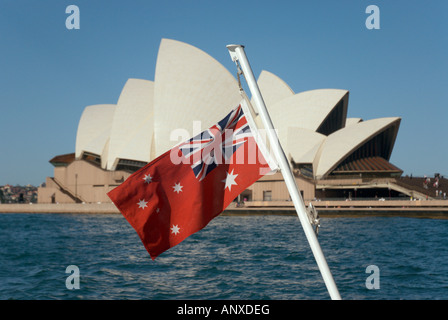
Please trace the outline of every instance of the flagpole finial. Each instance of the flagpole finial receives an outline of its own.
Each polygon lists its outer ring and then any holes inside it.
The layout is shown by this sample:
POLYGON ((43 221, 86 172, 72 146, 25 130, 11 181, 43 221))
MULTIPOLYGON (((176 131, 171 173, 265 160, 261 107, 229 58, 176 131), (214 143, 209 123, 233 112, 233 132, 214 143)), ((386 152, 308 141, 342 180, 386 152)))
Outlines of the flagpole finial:
POLYGON ((233 50, 237 47, 241 47, 244 48, 244 45, 238 44, 230 44, 226 46, 228 49, 229 50, 235 51, 233 50))
POLYGON ((230 44, 226 46, 228 50, 231 57, 232 61, 236 62, 238 59, 238 57, 235 51, 238 48, 243 48, 244 50, 244 45, 234 44, 230 44))

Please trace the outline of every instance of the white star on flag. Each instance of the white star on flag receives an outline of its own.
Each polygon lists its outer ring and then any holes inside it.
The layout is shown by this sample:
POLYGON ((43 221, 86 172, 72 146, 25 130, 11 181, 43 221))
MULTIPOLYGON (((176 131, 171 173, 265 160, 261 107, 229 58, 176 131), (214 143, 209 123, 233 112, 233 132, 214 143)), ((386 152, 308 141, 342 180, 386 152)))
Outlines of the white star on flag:
POLYGON ((234 170, 231 170, 233 171, 229 174, 230 173, 226 172, 227 176, 226 179, 222 180, 222 182, 225 182, 225 186, 224 189, 229 188, 229 191, 231 191, 231 186, 233 185, 237 185, 237 182, 236 184, 235 180, 238 175, 239 174, 233 174, 234 170))
POLYGON ((179 229, 178 225, 173 225, 171 228, 171 232, 175 235, 177 235, 180 231, 180 227, 179 229))
POLYGON ((143 208, 147 207, 147 203, 149 202, 147 202, 143 199, 141 200, 137 203, 139 207, 140 208, 145 209, 143 208))
POLYGON ((150 174, 146 175, 145 176, 143 179, 145 182, 146 183, 150 184, 148 183, 152 182, 152 178, 150 174))
POLYGON ((172 187, 174 188, 174 192, 178 192, 176 193, 182 192, 182 188, 184 187, 179 184, 181 183, 177 183, 172 187))

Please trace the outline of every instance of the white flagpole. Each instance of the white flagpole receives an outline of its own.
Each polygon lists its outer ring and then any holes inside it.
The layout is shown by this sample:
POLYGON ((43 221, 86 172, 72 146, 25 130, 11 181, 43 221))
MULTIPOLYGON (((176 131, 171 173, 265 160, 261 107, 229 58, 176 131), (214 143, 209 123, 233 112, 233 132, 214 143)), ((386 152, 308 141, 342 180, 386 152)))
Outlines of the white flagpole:
POLYGON ((340 300, 341 298, 338 290, 319 243, 315 233, 308 219, 306 208, 296 183, 295 178, 285 154, 281 146, 265 104, 256 81, 242 45, 228 45, 227 47, 234 62, 238 61, 250 90, 251 94, 260 117, 264 126, 267 131, 267 135, 273 152, 281 170, 284 179, 302 226, 315 258, 331 298, 334 300, 340 300))

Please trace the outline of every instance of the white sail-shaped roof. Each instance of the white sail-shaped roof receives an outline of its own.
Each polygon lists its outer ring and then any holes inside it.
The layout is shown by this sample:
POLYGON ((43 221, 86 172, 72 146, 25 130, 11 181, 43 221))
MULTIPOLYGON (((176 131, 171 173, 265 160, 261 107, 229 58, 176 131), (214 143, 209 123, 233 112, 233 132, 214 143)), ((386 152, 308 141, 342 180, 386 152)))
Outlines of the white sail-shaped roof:
POLYGON ((188 44, 174 40, 162 39, 158 54, 155 77, 154 106, 155 132, 154 139, 156 156, 166 152, 181 141, 171 141, 170 136, 176 130, 182 129, 188 133, 188 138, 212 126, 226 116, 230 110, 237 106, 241 99, 237 82, 227 69, 206 53, 188 44), (193 121, 200 121, 200 130, 193 132, 193 121))
POLYGON ((287 131, 287 144, 284 146, 285 152, 289 157, 290 159, 296 163, 313 163, 316 154, 320 146, 323 142, 325 140, 326 136, 311 130, 303 128, 298 128, 290 127, 287 131))
MULTIPOLYGON (((315 158, 313 165, 314 176, 319 179, 323 178, 333 170, 344 159, 364 143, 393 125, 398 126, 399 124, 401 119, 397 117, 391 117, 389 118, 382 118, 359 122, 339 130, 328 136, 322 144, 315 158)), ((395 131, 395 136, 389 139, 390 143, 395 142, 395 137, 398 131, 398 127, 395 131)))
MULTIPOLYGON (((302 92, 288 98, 283 99, 269 107, 268 107, 271 118, 275 127, 278 131, 279 139, 282 144, 287 144, 287 130, 291 127, 303 128, 309 130, 316 131, 325 120, 333 109, 338 105, 342 98, 348 94, 348 90, 332 89, 320 89, 302 92)), ((344 103, 345 115, 347 106, 344 103)))
MULTIPOLYGON (((116 105, 95 105, 86 107, 79 122, 76 143, 76 158, 80 159, 85 152, 101 156, 102 168, 115 171, 120 160, 149 162, 178 143, 197 134, 215 124, 240 102, 242 98, 235 78, 226 68, 206 53, 188 44, 174 40, 162 39, 159 50, 154 82, 140 79, 129 79, 126 83, 116 105)), ((340 165, 345 165, 357 157, 364 157, 364 151, 373 146, 386 146, 383 153, 377 156, 388 160, 397 134, 400 118, 384 118, 364 121, 360 118, 347 118, 348 91, 336 89, 318 89, 295 94, 285 82, 273 73, 262 70, 257 82, 284 150, 290 160, 297 164, 312 164, 314 178, 324 178, 340 165)), ((123 165, 129 161, 122 161, 123 165)))
POLYGON ((270 106, 286 98, 290 97, 294 95, 294 91, 289 87, 287 83, 280 78, 274 74, 263 69, 258 79, 257 84, 259 88, 266 106, 270 106))
POLYGON ((119 97, 112 125, 107 157, 107 170, 115 170, 119 159, 125 159, 146 162, 150 161, 150 155, 153 136, 153 112, 154 82, 140 79, 129 79, 126 83, 119 97))
POLYGON ((84 110, 79 121, 76 139, 75 156, 77 159, 81 158, 84 152, 92 153, 101 156, 109 139, 111 131, 113 118, 116 107, 116 105, 110 104, 101 104, 97 105, 87 106, 84 110))
POLYGON ((347 118, 346 121, 345 125, 346 127, 350 125, 356 124, 363 121, 362 118, 347 118))

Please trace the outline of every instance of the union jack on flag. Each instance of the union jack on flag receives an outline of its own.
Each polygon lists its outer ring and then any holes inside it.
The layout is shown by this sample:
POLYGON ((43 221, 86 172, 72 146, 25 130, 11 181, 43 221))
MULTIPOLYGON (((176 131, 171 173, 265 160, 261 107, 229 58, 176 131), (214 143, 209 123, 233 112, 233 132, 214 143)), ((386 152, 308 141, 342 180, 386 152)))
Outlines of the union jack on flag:
POLYGON ((214 169, 220 164, 228 162, 237 149, 245 143, 247 139, 253 136, 248 123, 240 104, 239 106, 229 113, 226 117, 210 128, 197 135, 180 146, 179 147, 184 157, 192 163, 191 167, 197 179, 201 181, 214 169))

